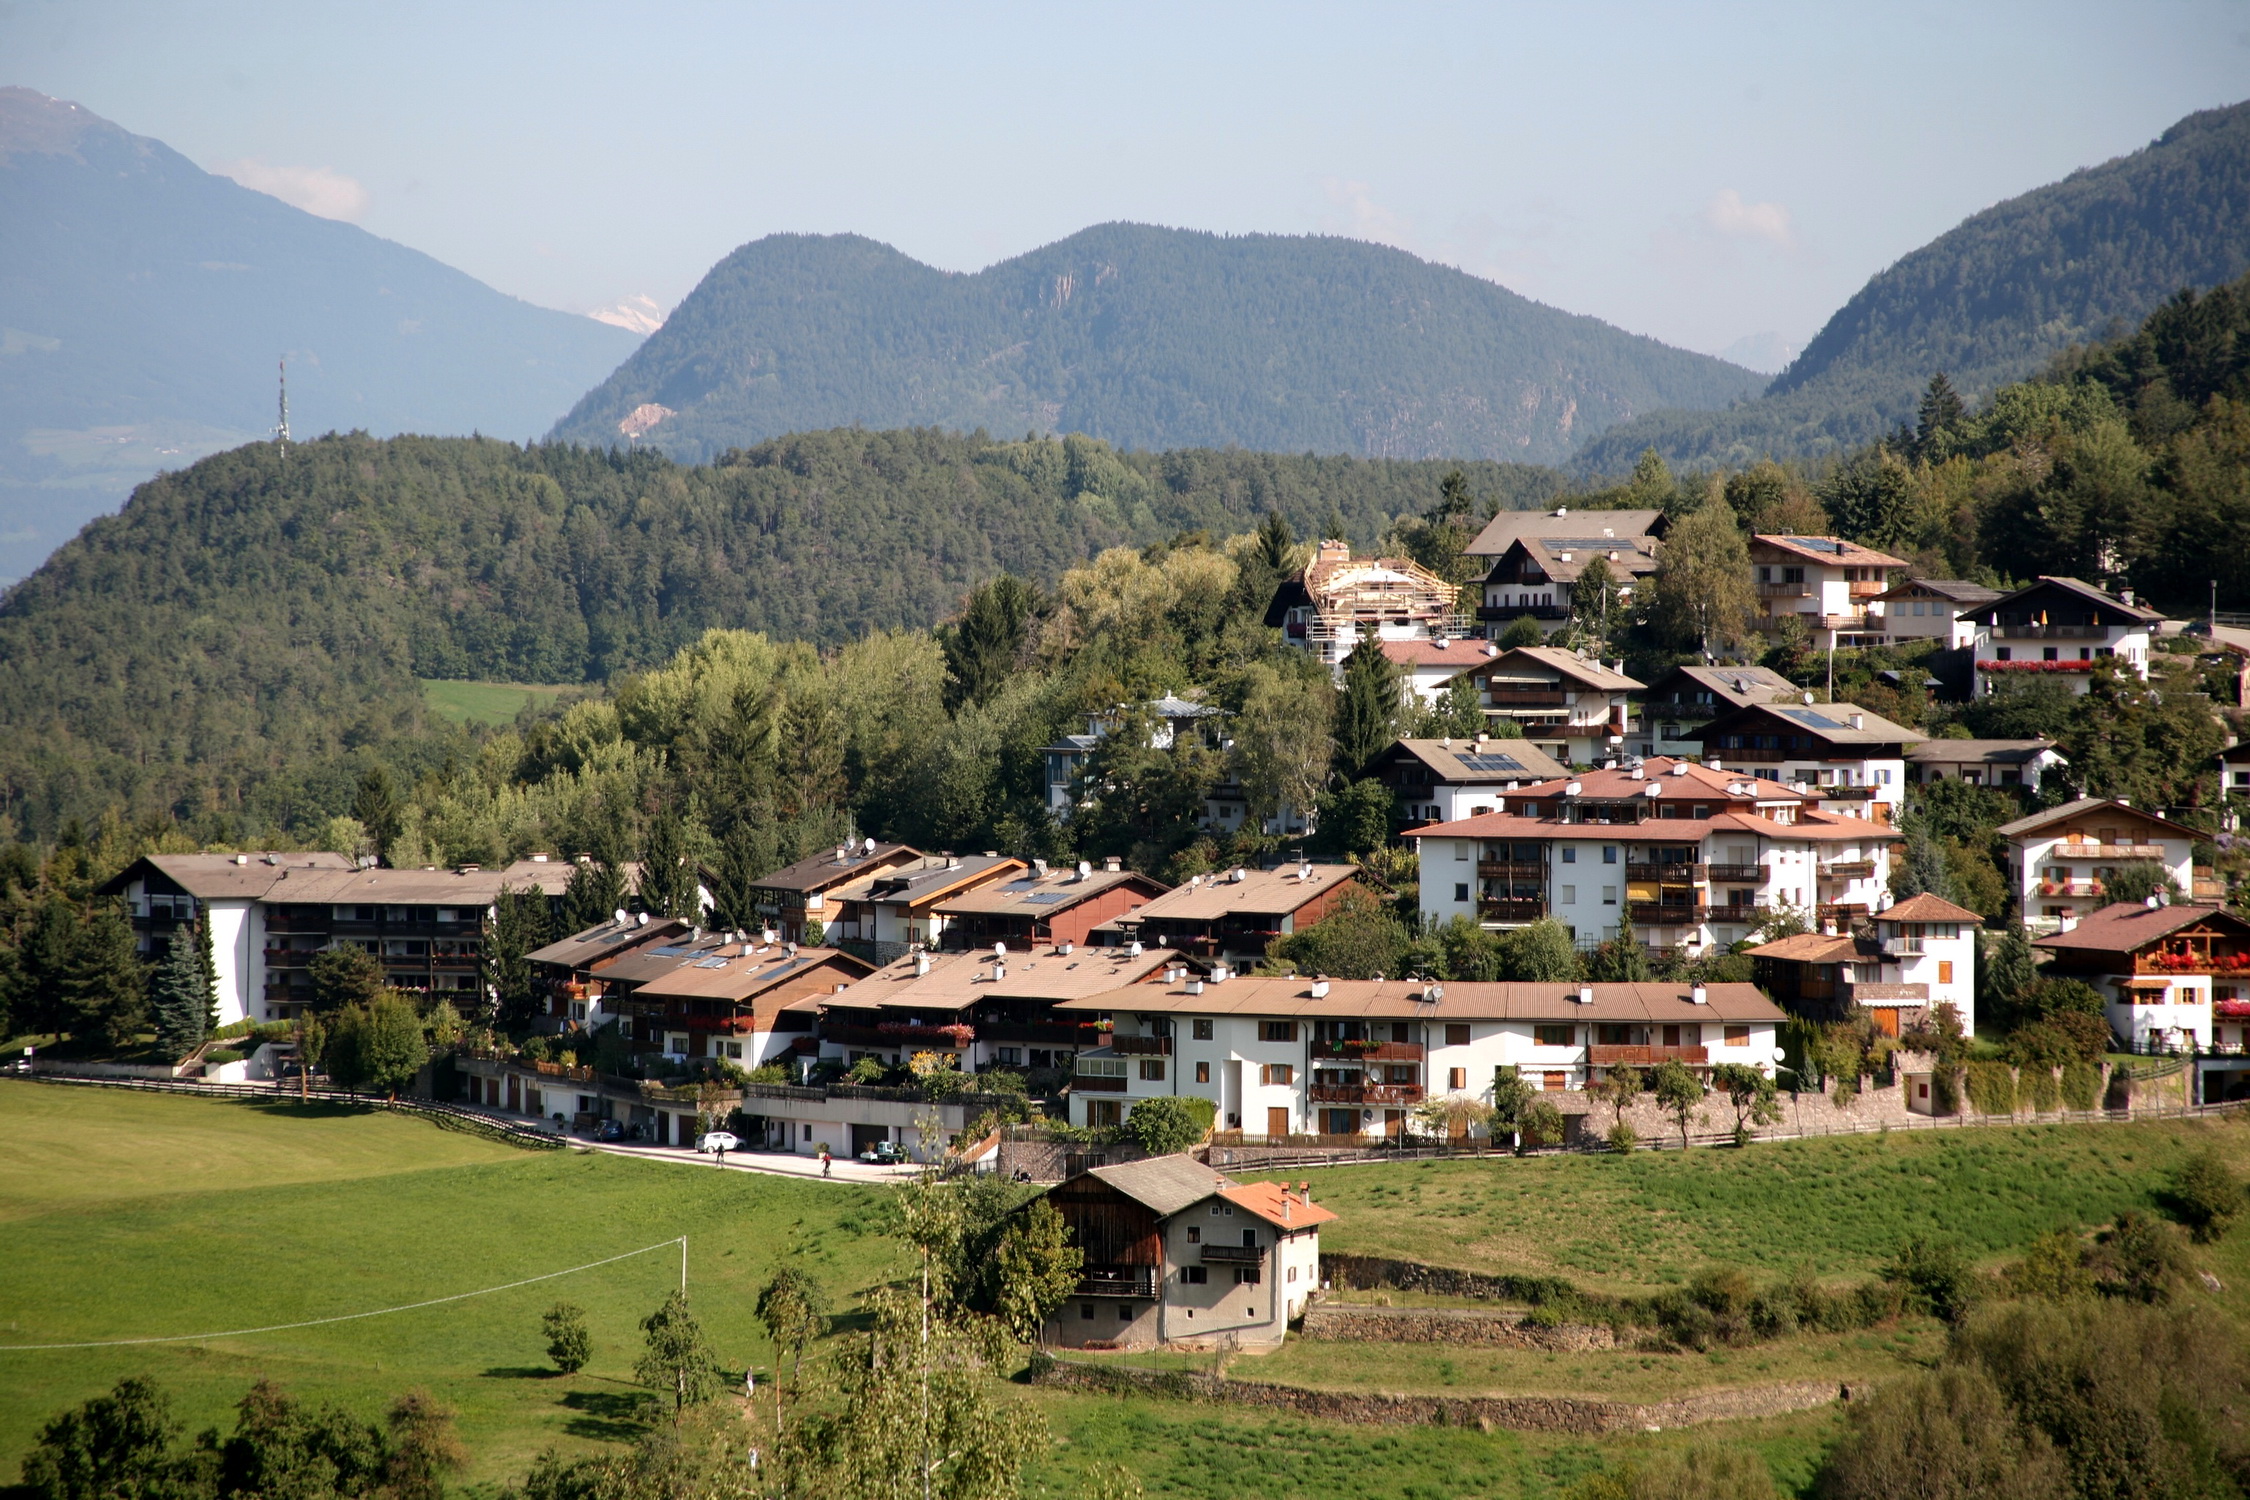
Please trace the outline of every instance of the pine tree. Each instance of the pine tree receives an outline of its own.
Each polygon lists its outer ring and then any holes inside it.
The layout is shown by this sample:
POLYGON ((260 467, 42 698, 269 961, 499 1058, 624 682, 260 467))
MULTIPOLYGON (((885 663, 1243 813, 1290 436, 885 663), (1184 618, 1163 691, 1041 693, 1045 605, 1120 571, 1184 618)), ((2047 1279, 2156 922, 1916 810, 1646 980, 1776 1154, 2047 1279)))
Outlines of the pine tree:
POLYGON ((496 895, 491 929, 483 945, 483 988, 495 1009, 495 1017, 501 1027, 512 1032, 527 1026, 537 1012, 537 996, 528 955, 550 941, 549 902, 543 890, 535 885, 522 893, 504 887, 496 895))
POLYGON ((399 804, 387 771, 378 765, 365 773, 359 783, 352 806, 352 816, 365 828, 379 855, 385 855, 399 834, 401 824, 399 804))
POLYGON ((159 1041, 174 1058, 185 1057, 203 1041, 208 1032, 210 998, 204 978, 197 939, 191 927, 183 925, 174 929, 163 960, 152 978, 151 1010, 159 1041))
POLYGON ((1953 882, 1942 850, 1930 833, 1926 820, 1917 813, 1901 818, 1901 831, 1905 847, 1905 857, 1893 882, 1893 893, 1901 899, 1926 893, 1948 900, 1954 900, 1953 882))
POLYGON ((624 908, 626 891, 624 836, 612 818, 599 820, 578 863, 574 867, 563 895, 563 923, 568 932, 575 933, 611 922, 615 912, 624 908))
POLYGON ((1037 588, 1012 574, 1005 573, 969 593, 960 618, 940 631, 949 674, 945 698, 948 711, 956 711, 965 703, 983 703, 1016 671, 1027 640, 1029 627, 1041 604, 1037 588))
POLYGON ((675 808, 667 808, 652 817, 644 846, 639 891, 642 905, 654 915, 700 923, 702 916, 699 892, 699 863, 691 856, 690 847, 693 842, 684 818, 675 808))
POLYGON ((1335 726, 1335 758, 1338 769, 1348 778, 1356 780, 1375 759, 1396 740, 1403 703, 1398 669, 1383 652, 1380 641, 1362 640, 1347 659, 1335 726))
POLYGON ((99 1038, 112 1048, 125 1048, 134 1042, 147 1014, 147 983, 144 964, 138 959, 131 925, 115 909, 101 909, 88 918, 78 932, 62 986, 61 1001, 74 1037, 99 1038))
POLYGON ((1937 457, 1944 438, 1963 421, 1967 413, 1965 403, 1943 371, 1932 375, 1918 408, 1914 447, 1915 455, 1928 459, 1937 457))

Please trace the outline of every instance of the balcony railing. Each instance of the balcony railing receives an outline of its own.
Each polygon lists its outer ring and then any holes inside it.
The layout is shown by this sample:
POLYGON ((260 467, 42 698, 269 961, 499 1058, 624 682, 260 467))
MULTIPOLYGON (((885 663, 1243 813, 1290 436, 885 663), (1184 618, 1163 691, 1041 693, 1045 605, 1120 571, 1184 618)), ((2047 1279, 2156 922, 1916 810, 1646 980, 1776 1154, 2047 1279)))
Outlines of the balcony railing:
POLYGON ((1823 879, 1851 880, 1871 877, 1874 872, 1874 862, 1870 860, 1836 860, 1820 866, 1820 874, 1823 879))
POLYGON ((1705 879, 1709 867, 1697 862, 1638 863, 1628 862, 1626 866, 1627 879, 1676 883, 1688 883, 1705 879))
POLYGON ((1376 1106, 1399 1106, 1419 1104, 1426 1096, 1422 1085, 1388 1084, 1369 1084, 1356 1086, 1315 1084, 1308 1088, 1309 1099, 1313 1104, 1376 1106))
POLYGON ((1922 955, 1927 951, 1923 937, 1891 936, 1881 939, 1881 949, 1885 957, 1913 957, 1922 955))
POLYGON ((2057 859, 2143 859, 2164 860, 2165 852, 2162 846, 2145 844, 2098 844, 2065 840, 2050 850, 2050 857, 2057 859))
POLYGON ((1756 595, 1762 598, 1796 598, 1813 597, 1816 587, 1815 583, 1801 581, 1764 581, 1756 584, 1756 595))
POLYGON ((1422 1061, 1425 1056, 1425 1046, 1417 1043, 1347 1039, 1315 1040, 1310 1044, 1310 1056, 1316 1060, 1402 1061, 1422 1061))
POLYGON ((1112 1036, 1108 1043, 1109 1049, 1116 1054, 1136 1056, 1170 1056, 1173 1051, 1173 1038, 1166 1036, 1112 1036))
POLYGON ((2250 954, 2200 953, 2185 954, 2135 954, 2133 973, 2151 975, 2239 975, 2250 971, 2250 954))
POLYGON ((1073 1088, 1079 1092, 1122 1093, 1127 1091, 1129 1081, 1122 1077, 1097 1076, 1078 1074, 1073 1077, 1073 1088))
POLYGON ((2013 624, 2004 622, 1991 631, 1994 636, 2004 639, 2048 639, 2105 640, 2109 633, 2108 627, 2093 625, 2043 625, 2027 623, 2013 624))
POLYGON ((1134 1266, 1084 1267, 1075 1295, 1087 1297, 1154 1298, 1157 1292, 1158 1269, 1154 1267, 1134 1266))
POLYGON ((1263 1263, 1266 1253, 1264 1247, 1220 1244, 1207 1244, 1200 1247, 1202 1263, 1209 1264, 1255 1265, 1263 1263))
POLYGON ((1671 1060, 1692 1065, 1705 1064, 1708 1059, 1708 1049, 1703 1046, 1670 1046, 1647 1044, 1596 1044, 1590 1048, 1589 1063, 1594 1066, 1619 1065, 1648 1066, 1671 1060))
POLYGON ((1547 873, 1546 865, 1540 862, 1504 861, 1479 861, 1476 872, 1480 878, 1523 879, 1544 880, 1547 873))
POLYGON ((1677 722, 1700 722, 1716 717, 1722 707, 1729 708, 1733 706, 1712 703, 1666 702, 1643 702, 1641 709, 1644 717, 1677 722))
POLYGON ((1871 786, 1843 785, 1816 785, 1809 789, 1815 795, 1823 800, 1836 801, 1869 801, 1877 798, 1879 789, 1871 786))
POLYGON ((1706 866, 1707 878, 1712 881, 1737 882, 1754 882, 1763 880, 1765 873, 1764 867, 1758 864, 1712 863, 1706 866))
POLYGON ((2092 879, 2079 879, 2065 880, 2043 879, 2038 884, 2038 892, 2041 896, 2054 897, 2094 897, 2103 893, 2103 882, 2092 879))
POLYGON ((1706 918, 1710 908, 1702 903, 1688 904, 1633 902, 1628 904, 1632 920, 1636 925, 1667 926, 1700 923, 1706 918))
POLYGON ((1097 1045, 1095 1028, 1068 1022, 1053 1022, 997 1020, 976 1023, 976 1033, 979 1040, 990 1043, 1029 1043, 1042 1046, 1089 1047, 1097 1045))
POLYGON ((1487 702, 1494 707, 1564 707, 1568 704, 1565 693, 1558 689, 1514 689, 1492 688, 1487 691, 1487 702))
POLYGON ((1872 598, 1888 591, 1890 585, 1886 582, 1861 580, 1850 582, 1848 586, 1850 597, 1855 599, 1872 598))
POLYGON ((1541 919, 1547 913, 1544 900, 1530 899, 1482 899, 1477 903, 1480 919, 1503 922, 1516 921, 1530 922, 1541 919))
POLYGON ((1560 604, 1494 605, 1487 604, 1477 607, 1476 618, 1484 622, 1508 621, 1525 616, 1538 620, 1560 620, 1568 618, 1568 607, 1560 604))

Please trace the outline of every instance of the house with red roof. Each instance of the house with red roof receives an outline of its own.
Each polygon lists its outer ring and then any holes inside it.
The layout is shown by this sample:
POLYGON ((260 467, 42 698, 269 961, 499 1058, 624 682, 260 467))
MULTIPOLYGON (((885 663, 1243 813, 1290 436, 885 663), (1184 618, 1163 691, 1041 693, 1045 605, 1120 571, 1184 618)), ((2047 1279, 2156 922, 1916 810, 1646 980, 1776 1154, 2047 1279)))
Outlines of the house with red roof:
POLYGON ((1043 1344, 1084 1349, 1233 1348, 1262 1352, 1282 1345, 1289 1321, 1301 1314, 1319 1280, 1319 1227, 1339 1216, 1312 1201, 1309 1184, 1240 1183, 1184 1154, 1091 1169, 1054 1186, 1045 1196, 1062 1218, 1084 1260, 1075 1294, 1051 1315, 1043 1332, 1043 1344))
POLYGON ((2250 1037, 2250 922, 2221 906, 2160 902, 2107 904, 2033 944, 2050 956, 2048 975, 2081 979, 2104 995, 2113 1030, 2131 1051, 2228 1051, 2241 1056, 2250 1037))
POLYGON ((1893 1036, 1928 1019, 1938 1004, 1952 1004, 1966 1032, 1975 1033, 1974 968, 1982 919, 1979 914, 1924 892, 1893 904, 1874 915, 1871 934, 1839 930, 1796 934, 1750 949, 1757 984, 1794 1014, 1812 1020, 1842 1019, 1858 1008, 1870 1011, 1880 1032, 1893 1036))
POLYGON ((1402 688, 1419 705, 1431 706, 1443 697, 1450 682, 1465 671, 1497 655, 1500 649, 1494 643, 1478 638, 1459 639, 1438 637, 1421 639, 1387 640, 1380 643, 1383 653, 1399 671, 1402 688))
POLYGON ((1892 829, 1865 818, 1823 810, 1820 797, 1750 773, 1657 756, 1632 766, 1535 783, 1495 798, 1493 812, 1406 829, 1419 851, 1420 906, 1425 923, 1435 926, 1460 916, 1497 930, 1552 917, 1586 945, 1612 937, 1628 922, 1647 945, 1699 953, 1749 937, 1782 906, 1841 924, 1873 915, 1887 892, 1892 829))

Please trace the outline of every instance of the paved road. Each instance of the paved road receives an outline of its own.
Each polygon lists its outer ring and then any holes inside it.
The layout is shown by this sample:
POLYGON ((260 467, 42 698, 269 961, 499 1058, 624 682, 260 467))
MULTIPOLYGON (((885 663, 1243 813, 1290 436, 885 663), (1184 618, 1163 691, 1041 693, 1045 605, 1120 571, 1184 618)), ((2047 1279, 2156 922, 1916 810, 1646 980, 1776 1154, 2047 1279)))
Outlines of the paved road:
MULTIPOLYGON (((782 1152, 752 1151, 727 1153, 724 1169, 823 1180, 819 1158, 782 1152)), ((688 1148, 574 1141, 575 1145, 614 1154, 713 1170, 711 1157, 688 1148)), ((913 1165, 880 1166, 839 1158, 834 1160, 832 1182, 889 1183, 911 1178, 922 1169, 913 1165)))

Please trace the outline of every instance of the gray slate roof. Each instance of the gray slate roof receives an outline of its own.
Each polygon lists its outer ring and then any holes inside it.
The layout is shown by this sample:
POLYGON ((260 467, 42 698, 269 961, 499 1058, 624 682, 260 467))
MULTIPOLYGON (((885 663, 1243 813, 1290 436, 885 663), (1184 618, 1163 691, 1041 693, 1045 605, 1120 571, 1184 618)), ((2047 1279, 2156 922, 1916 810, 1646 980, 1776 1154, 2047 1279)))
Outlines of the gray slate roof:
POLYGON ((1089 1174, 1162 1216, 1168 1216, 1211 1196, 1220 1189, 1233 1185, 1232 1179, 1182 1153, 1119 1165, 1093 1168, 1089 1174))

